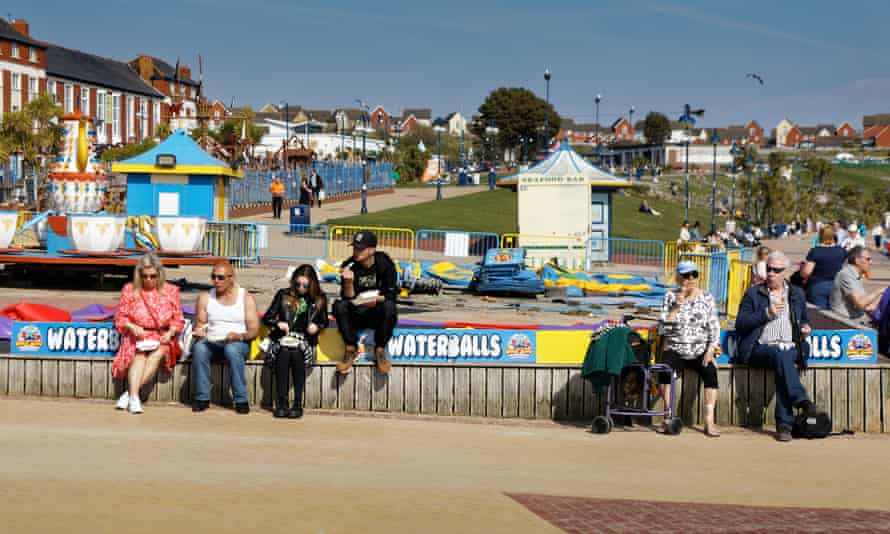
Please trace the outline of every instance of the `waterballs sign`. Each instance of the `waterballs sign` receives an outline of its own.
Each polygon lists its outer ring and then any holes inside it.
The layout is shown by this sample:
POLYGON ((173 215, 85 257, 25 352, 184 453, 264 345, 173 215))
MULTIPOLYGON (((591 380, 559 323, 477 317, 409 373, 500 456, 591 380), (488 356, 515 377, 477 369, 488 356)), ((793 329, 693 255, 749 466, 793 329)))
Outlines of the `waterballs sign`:
MULTIPOLYGON (((811 365, 872 364, 877 361, 877 337, 874 330, 815 330, 804 341, 809 344, 810 353, 807 363, 811 365)), ((738 343, 734 332, 723 330, 721 334, 721 344, 725 352, 718 359, 718 363, 729 363, 731 357, 735 356, 738 343)))
POLYGON ((11 355, 30 355, 76 357, 114 357, 120 344, 120 335, 114 328, 113 323, 65 323, 23 322, 13 321, 10 342, 11 355))
MULTIPOLYGON (((534 363, 536 351, 535 331, 425 329, 421 330, 397 329, 386 348, 392 362, 463 362, 486 363, 498 362, 505 363, 534 363)), ((373 359, 373 331, 363 331, 360 335, 359 350, 367 359, 373 359)))

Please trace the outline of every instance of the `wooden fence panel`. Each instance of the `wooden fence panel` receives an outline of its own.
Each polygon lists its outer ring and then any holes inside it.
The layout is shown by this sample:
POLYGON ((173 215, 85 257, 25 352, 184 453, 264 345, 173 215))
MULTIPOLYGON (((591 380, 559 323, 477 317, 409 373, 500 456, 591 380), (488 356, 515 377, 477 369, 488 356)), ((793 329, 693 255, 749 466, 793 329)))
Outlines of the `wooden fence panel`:
POLYGON ((539 419, 551 419, 553 414, 552 409, 552 369, 547 369, 539 368, 534 370, 535 376, 535 417, 539 419))
MULTIPOLYGON (((110 373, 109 362, 95 361, 91 367, 91 394, 92 398, 105 399, 111 398, 109 383, 110 373)), ((156 381, 160 374, 159 372, 156 376, 156 381)))
POLYGON ((8 378, 9 382, 8 389, 9 395, 25 395, 25 360, 20 358, 12 358, 7 360, 8 362, 8 378))
POLYGON ((405 411, 405 367, 399 366, 392 368, 388 376, 387 391, 387 411, 394 413, 401 413, 405 411))
POLYGON ((535 368, 521 368, 518 370, 519 376, 519 381, 518 390, 519 396, 518 417, 532 420, 535 416, 536 385, 535 380, 535 368))
POLYGON ((437 383, 437 389, 436 393, 437 401, 437 405, 436 412, 438 415, 449 416, 454 413, 454 368, 450 367, 440 367, 436 369, 437 383))
POLYGON ((338 405, 338 386, 340 373, 338 373, 335 366, 329 365, 319 367, 322 372, 321 377, 321 408, 326 409, 335 409, 338 405))
POLYGON ((849 398, 847 384, 847 369, 831 369, 831 398, 832 402, 831 409, 831 415, 834 428, 835 431, 841 430, 849 428, 848 415, 848 407, 847 403, 849 398))
POLYGON ((173 371, 173 383, 175 399, 181 402, 191 404, 190 375, 191 366, 187 364, 180 364, 175 367, 173 371))
POLYGON ((8 382, 9 364, 10 360, 8 358, 0 357, 0 395, 5 395, 9 393, 8 386, 8 382))
POLYGON ((556 368, 551 371, 552 381, 552 399, 551 401, 552 413, 551 417, 556 420, 565 420, 568 416, 568 390, 569 370, 564 368, 556 368))
POLYGON ((322 391, 321 392, 322 382, 322 371, 320 366, 314 366, 307 369, 307 374, 305 386, 305 407, 308 409, 316 409, 321 407, 322 391))
POLYGON ((375 367, 369 366, 355 367, 355 410, 367 411, 371 410, 372 380, 372 375, 378 375, 375 367))
POLYGON ((865 377, 863 369, 850 369, 848 372, 848 386, 849 404, 848 408, 849 428, 854 431, 861 432, 865 430, 865 377))
POLYGON ((734 370, 729 368, 720 368, 718 371, 718 396, 715 411, 715 421, 718 426, 730 426, 732 423, 732 409, 733 397, 732 392, 733 380, 732 376, 734 370))
POLYGON ((502 413, 504 418, 514 418, 519 417, 519 400, 520 396, 519 387, 519 368, 505 368, 503 371, 503 383, 502 394, 503 404, 502 413))
POLYGON ((435 415, 437 408, 437 368, 430 366, 425 366, 420 369, 420 378, 421 398, 420 413, 428 415, 435 415))
POLYGON ((24 361, 24 391, 25 395, 39 396, 41 393, 41 380, 42 376, 41 367, 41 363, 39 359, 28 359, 24 361))
POLYGON ((733 385, 732 420, 732 424, 744 427, 749 426, 750 417, 748 408, 749 386, 750 373, 748 368, 734 368, 732 375, 733 385))
POLYGON ((831 414, 831 370, 826 368, 810 369, 814 376, 815 388, 815 395, 812 400, 821 409, 831 414))
POLYGON ((41 387, 41 395, 46 396, 58 397, 58 378, 59 362, 56 360, 43 360, 41 367, 41 378, 42 382, 41 387))
MULTIPOLYGON (((767 405, 765 397, 765 371, 762 369, 749 369, 749 401, 748 399, 749 426, 755 428, 762 428, 765 423, 764 412, 767 405)), ((772 379, 772 374, 769 378, 772 379)))
POLYGON ((466 416, 470 415, 470 369, 466 367, 456 367, 454 370, 454 415, 462 416, 466 416))
POLYGON ((584 411, 584 380, 581 374, 581 370, 574 369, 569 372, 568 385, 568 398, 567 415, 570 420, 579 420, 583 419, 584 411))
POLYGON ((882 422, 881 371, 880 369, 867 369, 864 371, 865 379, 865 431, 871 433, 880 433, 882 430, 882 422))
POLYGON ((486 387, 486 369, 482 367, 472 367, 470 370, 470 415, 475 416, 486 416, 486 404, 487 400, 486 387))
POLYGON ((345 374, 341 373, 338 373, 338 400, 337 407, 342 410, 352 410, 355 406, 355 380, 357 366, 353 366, 353 371, 345 374))
POLYGON ((419 414, 421 409, 421 373, 419 367, 413 367, 409 366, 404 368, 404 373, 405 377, 404 384, 404 392, 405 396, 404 405, 404 409, 405 413, 414 414, 419 414))
POLYGON ((486 371, 486 416, 498 418, 503 416, 503 400, 502 395, 503 373, 503 369, 499 368, 488 368, 486 371))
POLYGON ((79 398, 89 398, 92 393, 92 378, 91 361, 75 361, 75 396, 79 398))
POLYGON ((384 412, 387 411, 387 402, 388 398, 387 393, 388 381, 391 379, 390 374, 384 375, 376 372, 371 374, 371 410, 384 412))

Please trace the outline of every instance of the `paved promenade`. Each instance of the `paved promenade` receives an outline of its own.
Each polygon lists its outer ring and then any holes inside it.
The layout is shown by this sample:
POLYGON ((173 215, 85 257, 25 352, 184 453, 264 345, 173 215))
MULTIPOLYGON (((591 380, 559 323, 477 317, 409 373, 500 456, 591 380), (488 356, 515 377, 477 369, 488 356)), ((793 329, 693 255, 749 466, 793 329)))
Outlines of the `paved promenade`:
POLYGON ((890 477, 885 463, 890 437, 869 436, 778 444, 768 435, 730 428, 717 441, 692 430, 671 438, 642 429, 597 436, 580 427, 552 423, 472 424, 471 420, 337 416, 309 413, 302 421, 276 420, 263 410, 242 416, 215 406, 200 416, 179 405, 146 404, 146 414, 137 417, 113 410, 110 402, 0 398, 0 468, 5 475, 0 510, 4 532, 325 532, 557 532, 557 526, 576 532, 672 532, 793 530, 819 532, 847 526, 870 532, 890 526, 890 477))

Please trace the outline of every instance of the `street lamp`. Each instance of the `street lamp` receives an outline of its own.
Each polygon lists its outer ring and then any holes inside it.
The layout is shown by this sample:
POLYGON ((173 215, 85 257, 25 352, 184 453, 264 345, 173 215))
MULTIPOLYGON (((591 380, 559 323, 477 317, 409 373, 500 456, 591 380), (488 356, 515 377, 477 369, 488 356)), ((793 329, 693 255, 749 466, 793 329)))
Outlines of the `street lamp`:
POLYGON ((752 156, 749 151, 745 160, 745 170, 747 178, 747 191, 745 207, 746 214, 749 220, 751 219, 751 210, 752 182, 752 177, 751 175, 754 161, 752 156))
POLYGON ((711 140, 713 145, 713 163, 712 186, 711 213, 711 233, 716 232, 716 200, 717 178, 717 146, 720 141, 716 128, 712 128, 712 136, 711 140))
POLYGON ((688 221, 689 217, 690 200, 689 181, 689 157, 690 129, 691 125, 695 123, 695 117, 700 117, 704 115, 705 109, 692 110, 690 104, 684 104, 684 114, 679 118, 679 122, 686 124, 685 148, 685 212, 684 219, 688 221))
POLYGON ((629 121, 632 133, 631 137, 631 141, 633 141, 635 136, 634 126, 633 119, 633 115, 635 111, 635 106, 632 105, 629 110, 629 121))
POLYGON ((602 98, 602 94, 597 94, 595 97, 595 104, 596 108, 595 119, 595 128, 596 150, 596 155, 597 165, 601 165, 600 156, 601 158, 600 148, 599 125, 599 105, 602 98))
POLYGON ((743 149, 739 149, 738 145, 734 142, 729 152, 732 154, 731 185, 731 210, 732 218, 735 219, 735 201, 736 179, 736 172, 737 168, 735 164, 735 157, 739 154, 743 152, 743 149))
POLYGON ((437 176, 436 183, 437 189, 436 196, 436 200, 442 200, 441 187, 443 161, 441 147, 441 133, 446 130, 438 120, 434 127, 434 130, 437 134, 438 153, 437 176))
POLYGON ((284 101, 280 101, 280 106, 283 105, 285 111, 284 114, 285 129, 283 145, 282 158, 282 168, 286 170, 287 154, 287 149, 289 138, 289 109, 288 102, 284 101))
POLYGON ((546 109, 545 128, 544 132, 545 150, 546 156, 549 156, 549 125, 550 115, 549 94, 549 90, 551 75, 549 69, 545 69, 544 76, 546 88, 545 93, 546 109))
MULTIPOLYGON (((494 173, 494 166, 496 165, 495 140, 495 136, 499 133, 499 129, 495 126, 489 126, 484 130, 489 137, 490 145, 491 165, 489 175, 489 189, 492 190, 495 188, 494 180, 492 176, 494 173)), ((549 80, 549 73, 548 78, 549 80)))

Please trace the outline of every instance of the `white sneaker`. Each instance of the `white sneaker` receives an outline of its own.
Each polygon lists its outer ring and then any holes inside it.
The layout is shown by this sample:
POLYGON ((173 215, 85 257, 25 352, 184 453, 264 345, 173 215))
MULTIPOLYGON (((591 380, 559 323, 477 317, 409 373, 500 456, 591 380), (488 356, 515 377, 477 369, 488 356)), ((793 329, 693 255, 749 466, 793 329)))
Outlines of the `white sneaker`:
POLYGON ((144 412, 141 401, 138 396, 129 399, 128 411, 132 414, 140 414, 144 412))
POLYGON ((119 398, 116 404, 116 409, 121 410, 127 410, 129 403, 129 395, 128 391, 124 391, 124 392, 119 398))

